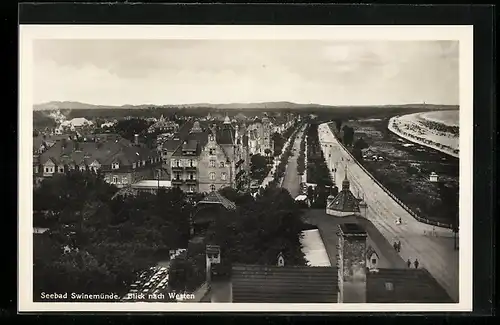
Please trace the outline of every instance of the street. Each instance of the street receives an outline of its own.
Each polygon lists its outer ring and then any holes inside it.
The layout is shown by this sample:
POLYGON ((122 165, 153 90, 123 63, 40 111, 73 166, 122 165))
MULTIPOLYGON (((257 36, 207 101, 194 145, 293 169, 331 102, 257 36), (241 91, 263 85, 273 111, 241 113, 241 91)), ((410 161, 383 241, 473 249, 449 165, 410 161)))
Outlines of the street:
POLYGON ((454 248, 453 238, 449 234, 450 230, 434 228, 434 227, 417 221, 403 208, 398 204, 367 174, 361 168, 350 156, 348 152, 338 143, 328 125, 324 123, 319 126, 318 131, 321 144, 330 171, 336 167, 336 174, 334 178, 338 184, 345 178, 345 167, 347 167, 347 175, 351 185, 351 190, 354 195, 363 197, 368 207, 365 215, 391 244, 398 239, 402 244, 400 255, 405 262, 408 258, 413 262, 417 258, 422 268, 426 268, 445 289, 454 300, 459 301, 459 285, 458 281, 459 267, 459 253, 454 248), (403 223, 398 225, 395 221, 399 217, 403 223), (434 230, 440 236, 429 236, 434 230))
POLYGON ((293 155, 289 158, 287 167, 285 173, 284 179, 282 185, 282 187, 286 188, 294 200, 299 194, 300 188, 301 176, 297 172, 297 161, 299 154, 301 139, 302 139, 303 130, 299 131, 295 140, 293 144, 293 149, 292 149, 293 155))

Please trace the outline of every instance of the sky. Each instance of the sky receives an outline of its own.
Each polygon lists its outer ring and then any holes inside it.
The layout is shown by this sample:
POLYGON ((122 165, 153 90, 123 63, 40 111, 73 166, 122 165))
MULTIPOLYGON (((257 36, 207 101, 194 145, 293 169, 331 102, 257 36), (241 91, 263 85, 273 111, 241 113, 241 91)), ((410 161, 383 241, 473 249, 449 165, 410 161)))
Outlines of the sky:
POLYGON ((77 101, 96 105, 155 104, 159 105, 203 103, 221 104, 284 101, 330 105, 393 105, 421 103, 459 105, 458 41, 356 41, 226 40, 101 40, 36 40, 33 45, 34 103, 42 103, 53 101, 77 101))

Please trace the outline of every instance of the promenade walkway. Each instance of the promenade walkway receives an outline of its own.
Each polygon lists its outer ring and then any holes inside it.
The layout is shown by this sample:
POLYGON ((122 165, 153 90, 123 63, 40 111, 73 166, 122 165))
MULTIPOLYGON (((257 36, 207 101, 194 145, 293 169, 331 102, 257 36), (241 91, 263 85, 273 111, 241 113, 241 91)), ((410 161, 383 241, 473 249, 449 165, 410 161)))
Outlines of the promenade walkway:
POLYGON ((338 182, 344 179, 346 167, 349 180, 351 184, 351 190, 356 195, 362 196, 367 204, 366 216, 387 240, 390 244, 398 239, 402 244, 400 255, 405 262, 409 257, 413 262, 417 257, 422 268, 426 268, 443 287, 456 302, 459 298, 459 256, 458 251, 454 249, 454 239, 450 236, 430 236, 425 234, 436 230, 431 226, 419 222, 414 218, 382 189, 351 157, 347 151, 340 145, 325 122, 318 127, 319 138, 326 158, 331 154, 332 158, 326 160, 330 170, 337 166, 335 178, 338 182), (400 217, 403 223, 399 225, 395 222, 400 217))

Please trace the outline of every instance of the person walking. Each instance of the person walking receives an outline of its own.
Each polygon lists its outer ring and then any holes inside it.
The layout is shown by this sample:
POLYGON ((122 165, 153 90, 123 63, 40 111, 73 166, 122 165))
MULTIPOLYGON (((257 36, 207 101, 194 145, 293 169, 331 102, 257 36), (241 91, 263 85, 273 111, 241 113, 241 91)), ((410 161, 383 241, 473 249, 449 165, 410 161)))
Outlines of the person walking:
POLYGON ((414 262, 415 269, 416 268, 418 268, 419 264, 418 260, 417 258, 414 262))
POLYGON ((397 250, 399 254, 401 250, 401 243, 399 240, 397 244, 397 250))
POLYGON ((409 258, 407 261, 408 268, 410 268, 412 263, 411 262, 409 258))
POLYGON ((397 242, 395 241, 394 240, 393 247, 395 250, 396 252, 397 250, 397 242))

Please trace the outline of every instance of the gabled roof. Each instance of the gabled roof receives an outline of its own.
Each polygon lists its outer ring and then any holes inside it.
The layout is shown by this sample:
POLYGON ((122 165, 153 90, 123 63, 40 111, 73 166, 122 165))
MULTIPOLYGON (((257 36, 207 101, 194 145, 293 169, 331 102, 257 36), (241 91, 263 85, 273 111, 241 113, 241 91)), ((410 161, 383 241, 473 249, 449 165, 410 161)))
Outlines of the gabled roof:
POLYGON ((378 258, 379 256, 377 252, 376 252, 374 248, 370 245, 371 246, 368 246, 366 253, 367 258, 371 258, 371 257, 374 253, 378 258))
POLYGON ((213 191, 208 194, 200 201, 196 204, 198 205, 203 204, 217 204, 221 205, 227 209, 232 210, 236 209, 236 204, 223 196, 218 192, 217 191, 213 191))
POLYGON ((164 150, 173 151, 183 142, 179 139, 169 139, 164 142, 162 146, 164 150))
POLYGON ((133 146, 130 141, 123 139, 99 142, 99 143, 91 141, 87 142, 79 142, 76 145, 75 141, 65 141, 65 145, 62 141, 57 141, 56 144, 40 155, 40 161, 43 165, 49 158, 57 164, 66 164, 73 163, 76 165, 89 164, 96 160, 104 165, 109 165, 113 162, 118 162, 125 166, 129 165, 140 160, 147 160, 158 155, 155 151, 143 147, 133 146))
POLYGON ((367 303, 452 303, 454 302, 447 293, 432 276, 426 269, 377 269, 377 271, 367 272, 367 303))
POLYGON ((273 266, 251 265, 234 265, 232 268, 232 301, 235 303, 336 303, 338 294, 338 273, 336 267, 283 266, 284 267, 273 266))
POLYGON ((216 131, 216 140, 218 144, 225 145, 230 145, 234 144, 235 135, 235 131, 233 127, 230 125, 224 125, 224 126, 216 131))
POLYGON ((342 189, 330 204, 327 205, 327 209, 342 212, 351 212, 355 213, 360 212, 359 201, 353 194, 350 190, 350 184, 347 178, 347 171, 346 176, 342 183, 342 189))
POLYGON ((354 212, 352 213, 360 212, 359 206, 359 202, 350 190, 346 191, 342 190, 335 198, 327 207, 327 209, 343 212, 354 212))

